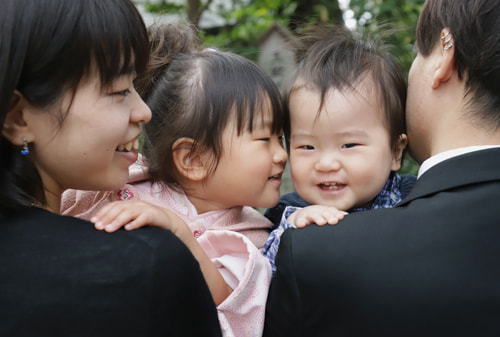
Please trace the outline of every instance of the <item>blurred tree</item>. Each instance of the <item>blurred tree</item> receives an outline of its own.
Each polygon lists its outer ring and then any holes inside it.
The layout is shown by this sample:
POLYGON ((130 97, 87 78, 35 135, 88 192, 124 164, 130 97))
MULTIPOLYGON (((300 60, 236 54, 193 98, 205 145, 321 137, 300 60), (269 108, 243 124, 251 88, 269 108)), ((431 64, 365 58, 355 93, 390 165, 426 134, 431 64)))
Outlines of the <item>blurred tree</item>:
POLYGON ((397 58, 407 74, 414 56, 413 47, 415 39, 415 32, 418 15, 425 0, 350 0, 350 8, 352 11, 352 17, 356 22, 356 29, 361 31, 366 30, 370 34, 376 32, 383 25, 387 28, 395 30, 384 40, 394 47, 391 51, 397 58))
POLYGON ((205 12, 210 11, 215 12, 222 18, 224 23, 219 26, 201 29, 200 34, 205 43, 223 49, 229 49, 253 59, 256 57, 255 41, 273 22, 277 21, 299 35, 303 26, 319 24, 343 24, 345 15, 349 19, 351 28, 359 31, 373 33, 380 29, 381 24, 386 28, 397 29, 385 40, 395 47, 392 51, 397 57, 405 71, 408 71, 413 57, 413 44, 415 37, 415 28, 419 12, 425 0, 350 0, 349 9, 345 13, 340 9, 339 1, 321 0, 232 0, 223 1, 207 0, 187 0, 183 2, 172 0, 158 0, 154 2, 145 1, 145 10, 156 13, 176 13, 199 28, 200 19, 205 12))
MULTIPOLYGON (((275 21, 286 27, 299 36, 307 26, 321 24, 346 24, 353 29, 361 33, 375 35, 383 34, 383 41, 394 47, 389 50, 394 54, 407 75, 414 56, 413 47, 415 39, 415 30, 419 12, 425 0, 350 0, 348 8, 342 11, 338 1, 322 0, 230 0, 223 1, 211 0, 188 0, 181 2, 174 0, 157 0, 153 3, 146 0, 145 7, 147 11, 159 14, 165 13, 176 14, 199 28, 202 15, 208 11, 214 12, 223 19, 223 24, 213 27, 199 29, 200 36, 207 47, 211 46, 224 50, 229 50, 256 61, 258 54, 257 40, 275 21), (382 33, 389 29, 389 34, 382 33)), ((402 172, 416 173, 418 166, 409 156, 402 167, 402 172)))
MULTIPOLYGON (((390 51, 395 55, 407 75, 414 57, 414 48, 416 26, 419 13, 425 0, 350 0, 350 6, 352 18, 356 23, 356 29, 361 31, 365 30, 369 34, 377 34, 381 27, 385 28, 393 29, 390 34, 384 38, 385 42, 393 47, 390 51)), ((419 166, 408 154, 406 156, 401 169, 401 173, 407 173, 416 174, 419 166)))
POLYGON ((204 12, 213 11, 224 20, 224 24, 219 26, 200 29, 200 35, 206 45, 228 50, 241 54, 255 61, 258 52, 255 42, 274 22, 278 22, 284 26, 300 33, 299 28, 305 25, 316 24, 343 23, 342 12, 337 1, 321 0, 252 0, 229 0, 225 2, 209 0, 188 0, 184 3, 168 0, 162 0, 153 2, 146 2, 145 7, 147 11, 159 14, 167 13, 171 14, 175 13, 195 26, 200 28, 200 19, 204 12))

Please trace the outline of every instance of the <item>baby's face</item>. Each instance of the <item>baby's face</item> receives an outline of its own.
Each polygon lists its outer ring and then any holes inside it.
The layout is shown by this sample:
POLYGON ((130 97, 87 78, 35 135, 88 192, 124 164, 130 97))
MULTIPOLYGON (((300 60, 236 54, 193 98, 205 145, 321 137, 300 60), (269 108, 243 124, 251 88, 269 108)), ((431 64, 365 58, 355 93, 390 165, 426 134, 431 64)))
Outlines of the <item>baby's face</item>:
POLYGON ((320 92, 302 87, 291 94, 289 101, 291 123, 290 146, 290 168, 295 191, 309 203, 335 207, 341 210, 370 205, 374 197, 381 191, 391 171, 400 169, 399 153, 394 156, 390 145, 390 139, 381 104, 370 80, 365 80, 354 90, 341 91, 331 89, 326 93, 324 104, 318 116, 320 101, 320 92))

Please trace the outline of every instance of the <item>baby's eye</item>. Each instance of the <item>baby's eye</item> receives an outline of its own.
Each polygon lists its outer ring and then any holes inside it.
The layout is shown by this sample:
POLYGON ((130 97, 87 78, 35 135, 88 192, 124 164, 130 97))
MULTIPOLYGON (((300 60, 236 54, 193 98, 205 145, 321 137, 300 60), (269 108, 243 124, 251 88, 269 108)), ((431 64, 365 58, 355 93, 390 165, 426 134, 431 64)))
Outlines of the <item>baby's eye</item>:
POLYGON ((260 141, 270 142, 270 138, 269 137, 265 137, 263 138, 259 138, 260 141))
POLYGON ((314 150, 314 147, 310 145, 302 145, 297 147, 300 149, 307 150, 314 150))
POLYGON ((353 143, 350 143, 342 145, 343 150, 344 149, 347 149, 352 148, 358 145, 358 144, 353 143))

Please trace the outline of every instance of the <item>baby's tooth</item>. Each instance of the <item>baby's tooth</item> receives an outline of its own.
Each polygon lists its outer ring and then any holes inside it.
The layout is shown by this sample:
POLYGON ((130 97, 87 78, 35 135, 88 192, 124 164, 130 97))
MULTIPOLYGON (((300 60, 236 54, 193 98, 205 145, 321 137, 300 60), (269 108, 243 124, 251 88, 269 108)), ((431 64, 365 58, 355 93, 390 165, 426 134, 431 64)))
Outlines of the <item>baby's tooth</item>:
POLYGON ((125 148, 124 145, 119 145, 117 149, 119 151, 124 151, 125 148))
POLYGON ((136 139, 133 144, 133 148, 137 150, 138 150, 139 146, 139 139, 136 139))
POLYGON ((133 145, 133 144, 131 141, 129 144, 128 142, 125 146, 125 150, 127 151, 130 151, 132 149, 133 145))

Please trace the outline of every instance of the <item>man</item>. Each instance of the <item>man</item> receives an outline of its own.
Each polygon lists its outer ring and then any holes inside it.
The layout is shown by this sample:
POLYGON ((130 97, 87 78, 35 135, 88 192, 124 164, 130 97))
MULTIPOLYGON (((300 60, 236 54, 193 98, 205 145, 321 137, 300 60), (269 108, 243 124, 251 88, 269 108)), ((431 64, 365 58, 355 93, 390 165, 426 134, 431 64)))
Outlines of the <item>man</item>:
POLYGON ((408 81, 407 122, 410 152, 421 165, 417 182, 408 196, 394 208, 348 214, 338 225, 287 230, 283 236, 276 261, 278 272, 271 285, 266 316, 265 336, 500 336, 500 179, 500 19, 500 2, 496 0, 426 0, 417 25, 417 56, 410 71, 408 81))

